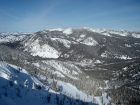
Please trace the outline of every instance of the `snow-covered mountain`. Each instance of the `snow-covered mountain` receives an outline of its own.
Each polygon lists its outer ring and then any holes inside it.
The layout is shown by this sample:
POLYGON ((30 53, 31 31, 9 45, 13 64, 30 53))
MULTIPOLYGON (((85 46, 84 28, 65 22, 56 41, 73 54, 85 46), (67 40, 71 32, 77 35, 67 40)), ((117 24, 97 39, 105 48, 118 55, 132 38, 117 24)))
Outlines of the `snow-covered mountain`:
POLYGON ((140 46, 140 40, 139 38, 140 32, 120 31, 107 30, 103 29, 99 30, 93 30, 89 28, 85 28, 75 29, 70 28, 68 29, 52 29, 40 31, 33 34, 28 37, 27 36, 25 40, 23 40, 21 44, 22 44, 24 51, 29 52, 30 54, 34 56, 38 56, 44 58, 60 58, 74 60, 78 61, 83 62, 83 60, 90 59, 93 63, 97 60, 104 63, 104 59, 110 59, 121 60, 134 59, 139 58, 140 54, 139 52, 140 46), (138 34, 136 35, 134 37, 134 34, 138 34), (123 35, 121 34, 126 34, 127 35, 123 35))
MULTIPOLYGON (((14 35, 10 34, 10 40, 7 39, 7 37, 3 37, 2 40, 6 40, 5 42, 1 43, 0 48, 2 49, 0 55, 1 60, 8 62, 12 64, 20 66, 28 71, 29 73, 40 74, 40 78, 43 78, 47 76, 47 78, 55 78, 57 81, 57 83, 63 83, 61 84, 69 83, 63 87, 73 86, 87 95, 87 97, 92 96, 92 101, 101 105, 105 104, 106 105, 113 105, 121 103, 125 105, 132 101, 132 96, 125 98, 126 93, 120 92, 126 88, 129 94, 134 91, 139 91, 136 87, 139 87, 139 72, 137 72, 140 66, 136 65, 137 70, 136 71, 130 66, 135 64, 137 61, 139 65, 140 51, 140 31, 127 31, 121 30, 121 31, 102 29, 94 30, 85 26, 84 28, 80 28, 76 29, 72 28, 64 29, 59 28, 57 29, 48 29, 37 32, 30 34, 23 35, 23 39, 21 34, 17 38, 13 39, 14 35), (118 93, 122 96, 122 100, 119 100, 119 95, 113 95, 118 93), (120 73, 124 80, 120 80, 120 73), (126 103, 123 100, 129 100, 129 101, 125 101, 126 103), (129 89, 127 88, 131 88, 131 92, 129 89), (125 69, 129 67, 129 69, 125 69), (130 74, 133 73, 133 75, 130 74)), ((52 79, 48 79, 51 83, 53 83, 52 79)), ((66 89, 67 92, 72 91, 66 89)), ((84 100, 90 99, 89 97, 84 100)), ((80 95, 81 98, 84 95, 80 95)), ((134 100, 139 98, 133 98, 134 100)))

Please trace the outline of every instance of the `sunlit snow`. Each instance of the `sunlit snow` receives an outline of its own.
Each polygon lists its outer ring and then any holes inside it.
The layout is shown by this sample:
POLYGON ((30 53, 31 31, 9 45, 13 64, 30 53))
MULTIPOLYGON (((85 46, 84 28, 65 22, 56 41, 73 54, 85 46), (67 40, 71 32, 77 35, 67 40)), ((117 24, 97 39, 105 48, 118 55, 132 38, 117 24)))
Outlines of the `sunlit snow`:
POLYGON ((35 40, 33 43, 28 46, 27 47, 25 50, 25 51, 29 49, 30 49, 31 55, 36 56, 38 56, 44 58, 58 58, 59 56, 59 52, 55 49, 47 44, 41 45, 43 46, 40 45, 38 40, 35 40))
POLYGON ((83 45, 84 44, 91 46, 94 46, 98 44, 92 37, 89 37, 83 41, 83 45))
POLYGON ((63 33, 68 35, 73 33, 72 29, 70 28, 66 29, 63 31, 63 33))

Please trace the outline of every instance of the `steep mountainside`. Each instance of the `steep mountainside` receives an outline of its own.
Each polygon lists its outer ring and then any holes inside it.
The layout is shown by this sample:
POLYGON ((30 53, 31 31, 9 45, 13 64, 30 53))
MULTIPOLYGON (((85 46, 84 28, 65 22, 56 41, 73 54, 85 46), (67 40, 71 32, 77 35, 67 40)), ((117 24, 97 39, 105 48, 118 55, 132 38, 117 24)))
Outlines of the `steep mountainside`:
POLYGON ((68 83, 63 82, 61 81, 57 81, 53 79, 52 79, 37 75, 28 73, 25 69, 18 67, 17 66, 2 62, 0 62, 0 82, 1 80, 0 87, 0 104, 3 105, 26 105, 45 105, 43 104, 52 105, 63 105, 61 104, 68 105, 81 105, 85 104, 92 105, 96 105, 92 103, 91 102, 93 97, 89 96, 91 97, 87 98, 86 94, 80 91, 74 86, 68 83), (46 82, 42 83, 40 79, 42 79, 46 82), (57 88, 57 93, 56 91, 57 88), (78 97, 81 96, 83 97, 78 97))

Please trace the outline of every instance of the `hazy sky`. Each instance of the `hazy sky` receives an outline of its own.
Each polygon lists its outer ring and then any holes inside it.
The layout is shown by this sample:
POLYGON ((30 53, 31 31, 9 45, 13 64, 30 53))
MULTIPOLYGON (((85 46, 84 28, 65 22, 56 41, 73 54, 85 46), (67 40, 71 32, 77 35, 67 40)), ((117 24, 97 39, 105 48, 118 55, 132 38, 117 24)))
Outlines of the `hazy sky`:
POLYGON ((0 0, 0 32, 14 32, 16 31, 27 32, 31 31, 32 32, 50 28, 68 28, 70 27, 75 28, 86 27, 90 27, 94 29, 103 28, 119 30, 121 29, 124 30, 140 30, 140 0, 0 0))

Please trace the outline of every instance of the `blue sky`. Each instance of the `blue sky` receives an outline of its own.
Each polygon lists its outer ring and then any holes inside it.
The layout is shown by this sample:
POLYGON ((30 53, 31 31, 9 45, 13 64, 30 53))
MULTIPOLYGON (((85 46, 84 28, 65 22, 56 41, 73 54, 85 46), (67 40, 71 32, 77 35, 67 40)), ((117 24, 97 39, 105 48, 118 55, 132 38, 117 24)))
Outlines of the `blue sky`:
POLYGON ((118 30, 140 30, 140 0, 0 0, 0 32, 14 32, 18 31, 23 32, 33 32, 45 29, 56 28, 68 28, 70 27, 75 28, 86 27, 90 27, 94 29, 103 28, 118 30))

